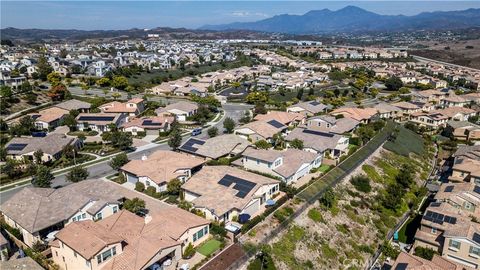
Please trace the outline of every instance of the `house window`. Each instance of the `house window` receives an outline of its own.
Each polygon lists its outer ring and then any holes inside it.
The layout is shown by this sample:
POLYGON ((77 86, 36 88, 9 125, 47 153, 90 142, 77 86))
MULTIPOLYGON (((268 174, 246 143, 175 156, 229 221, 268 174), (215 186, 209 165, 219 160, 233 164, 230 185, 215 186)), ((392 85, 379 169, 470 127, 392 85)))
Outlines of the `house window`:
POLYGON ((436 234, 437 233, 437 229, 436 228, 432 228, 431 231, 432 234, 436 234))
POLYGON ((279 166, 280 164, 281 166, 282 160, 280 159, 276 161, 275 162, 275 167, 279 166))
POLYGON ((74 253, 74 257, 77 257, 77 253, 75 251, 74 253))
POLYGON ((470 210, 472 206, 472 204, 468 202, 465 202, 465 209, 470 210))
POLYGON ((86 265, 89 269, 90 267, 90 261, 86 260, 86 265))
POLYGON ((112 247, 114 248, 107 250, 102 253, 98 255, 97 256, 97 263, 99 264, 107 260, 111 257, 115 255, 116 255, 116 247, 112 247))
POLYGON ((150 186, 150 182, 148 181, 145 182, 147 187, 149 187, 150 186))
POLYGON ((73 222, 77 221, 77 217, 73 217, 72 220, 73 222))
POLYGON ((82 219, 85 219, 86 217, 86 213, 83 213, 82 215, 82 219))
POLYGON ((458 241, 451 239, 450 238, 449 244, 449 248, 452 248, 458 250, 460 249, 461 243, 458 241))
POLYGON ((480 248, 474 247, 475 246, 470 246, 469 253, 472 255, 476 256, 480 256, 480 248))
POLYGON ((103 217, 101 211, 100 213, 96 214, 95 219, 97 220, 101 220, 103 217))
POLYGON ((118 206, 113 206, 113 213, 114 213, 118 212, 118 206))

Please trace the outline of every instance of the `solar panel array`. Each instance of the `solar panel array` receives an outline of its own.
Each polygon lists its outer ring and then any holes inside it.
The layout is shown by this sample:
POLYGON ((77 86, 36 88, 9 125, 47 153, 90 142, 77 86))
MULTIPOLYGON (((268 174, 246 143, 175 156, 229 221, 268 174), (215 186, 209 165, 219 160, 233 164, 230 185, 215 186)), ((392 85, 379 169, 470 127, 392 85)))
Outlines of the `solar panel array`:
POLYGON ((472 239, 473 241, 479 244, 480 244, 480 234, 476 233, 474 233, 472 239))
POLYGON ((478 194, 480 194, 480 186, 476 186, 478 185, 475 186, 473 191, 478 194))
POLYGON ((11 144, 6 147, 6 150, 15 151, 20 151, 24 149, 28 144, 11 144))
POLYGON ((80 116, 78 120, 79 121, 113 121, 115 117, 113 116, 80 116))
POLYGON ((162 126, 163 123, 159 122, 154 122, 151 120, 147 119, 148 120, 144 120, 142 123, 142 125, 147 126, 162 126))
POLYGON ((303 133, 311 134, 319 136, 329 137, 333 137, 334 135, 334 134, 318 131, 305 129, 304 128, 303 133))
POLYGON ((454 190, 454 186, 448 186, 445 188, 445 192, 452 192, 454 190))
POLYGON ((281 123, 275 120, 271 120, 267 122, 269 124, 276 128, 281 128, 285 126, 281 123))
POLYGON ((180 148, 180 149, 188 152, 192 152, 194 153, 199 149, 197 148, 192 146, 195 145, 202 145, 206 142, 197 139, 191 138, 185 142, 180 148))
POLYGON ((233 184, 234 184, 233 189, 237 190, 238 191, 236 195, 236 196, 240 198, 243 198, 257 185, 254 183, 246 180, 227 174, 220 180, 219 180, 218 184, 228 187, 229 187, 233 184))
POLYGON ((424 219, 435 223, 442 224, 445 222, 452 224, 456 224, 457 219, 454 217, 450 217, 452 216, 445 215, 435 212, 431 211, 427 211, 424 216, 424 219))
POLYGON ((434 202, 430 204, 430 207, 438 207, 442 204, 438 202, 434 202))
POLYGON ((316 106, 320 105, 322 103, 320 103, 316 101, 314 101, 310 102, 311 105, 316 106))

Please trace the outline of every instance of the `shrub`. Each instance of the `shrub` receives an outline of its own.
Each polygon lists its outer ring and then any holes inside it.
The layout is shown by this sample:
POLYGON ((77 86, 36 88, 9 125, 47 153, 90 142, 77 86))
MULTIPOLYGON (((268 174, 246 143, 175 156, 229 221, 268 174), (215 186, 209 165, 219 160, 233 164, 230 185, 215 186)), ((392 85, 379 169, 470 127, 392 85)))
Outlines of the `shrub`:
POLYGON ((189 244, 185 249, 182 257, 184 258, 182 259, 188 259, 192 257, 195 253, 196 252, 192 244, 190 242, 189 244))
POLYGON ((145 193, 150 196, 153 197, 155 196, 156 192, 156 188, 152 186, 150 186, 146 188, 145 193))
POLYGON ((317 209, 313 208, 308 211, 308 217, 314 221, 316 222, 320 222, 324 223, 325 222, 321 213, 317 209))
POLYGON ((414 255, 415 255, 428 260, 432 260, 433 256, 437 253, 432 249, 419 246, 417 246, 414 251, 414 255))
POLYGON ((140 192, 144 192, 145 188, 145 185, 144 184, 140 182, 136 182, 135 186, 135 190, 140 192))
POLYGON ((270 145, 266 140, 260 140, 256 142, 255 141, 255 146, 260 149, 268 149, 272 147, 271 143, 270 145))
POLYGON ((359 191, 366 193, 368 193, 370 192, 372 188, 370 184, 370 179, 366 176, 362 174, 361 175, 357 175, 352 177, 350 180, 351 184, 359 191))
POLYGON ((211 225, 210 229, 210 233, 215 234, 213 235, 218 235, 222 237, 225 237, 227 234, 227 232, 223 225, 217 222, 212 222, 211 225))

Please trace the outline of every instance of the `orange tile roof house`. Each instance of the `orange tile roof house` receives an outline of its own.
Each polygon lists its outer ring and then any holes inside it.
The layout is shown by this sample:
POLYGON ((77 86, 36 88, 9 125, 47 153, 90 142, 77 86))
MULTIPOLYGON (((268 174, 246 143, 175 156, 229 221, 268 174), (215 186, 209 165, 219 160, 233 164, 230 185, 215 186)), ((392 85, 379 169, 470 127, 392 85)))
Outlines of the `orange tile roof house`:
POLYGON ((203 168, 188 181, 182 185, 182 188, 185 200, 192 203, 194 207, 204 213, 208 219, 226 223, 242 214, 248 214, 251 218, 265 211, 265 202, 271 198, 279 192, 279 185, 280 181, 236 168, 225 166, 208 166, 203 168))
POLYGON ((237 155, 241 153, 250 145, 249 141, 236 135, 232 134, 226 134, 224 135, 216 136, 212 138, 206 140, 195 138, 189 138, 184 144, 180 146, 178 150, 198 156, 207 158, 208 159, 216 159, 227 156, 233 156, 237 155))
POLYGON ((319 113, 326 112, 329 108, 330 107, 317 101, 308 101, 306 102, 301 102, 293 105, 287 108, 287 112, 301 113, 307 116, 312 116, 319 113))
POLYGON ((180 101, 172 104, 166 105, 168 106, 161 108, 159 108, 154 112, 158 115, 171 115, 175 117, 178 121, 186 121, 188 117, 192 116, 196 113, 198 109, 198 105, 196 103, 184 101, 180 101))
POLYGON ((318 167, 321 165, 322 155, 296 149, 289 148, 289 149, 283 151, 273 150, 265 150, 249 148, 242 154, 242 164, 245 169, 252 171, 256 171, 269 174, 278 177, 287 184, 293 183, 310 172, 310 170, 318 167))
POLYGON ((315 153, 320 153, 331 158, 336 159, 347 152, 349 143, 349 138, 345 136, 316 130, 304 127, 297 127, 288 134, 285 139, 288 142, 292 141, 295 139, 301 140, 303 143, 305 151, 311 151, 315 153))
POLYGON ((305 121, 306 116, 300 113, 287 112, 279 111, 268 111, 267 114, 257 114, 254 119, 256 120, 268 122, 268 121, 275 120, 287 126, 295 126, 298 124, 303 124, 305 121))
POLYGON ((104 104, 100 106, 99 105, 99 109, 103 112, 101 113, 123 113, 129 116, 135 116, 139 114, 144 111, 145 107, 144 106, 144 100, 140 98, 134 98, 126 102, 120 102, 116 101, 104 104))
POLYGON ((34 160, 34 153, 39 150, 43 152, 43 154, 41 158, 42 162, 50 162, 59 159, 65 146, 71 145, 77 149, 82 146, 82 142, 77 138, 64 135, 64 134, 51 133, 44 137, 18 137, 14 138, 7 143, 5 147, 7 153, 7 157, 17 160, 22 161, 26 159, 29 160, 34 160))
POLYGON ((77 129, 81 131, 91 130, 96 131, 100 133, 110 131, 110 125, 113 124, 119 128, 125 121, 125 115, 122 113, 81 113, 76 117, 77 125, 77 129))
POLYGON ((393 270, 471 270, 474 268, 466 267, 463 265, 451 262, 441 257, 442 256, 435 255, 431 261, 424 259, 420 257, 403 252, 401 252, 390 269, 393 270))
POLYGON ((160 150, 153 153, 149 156, 145 156, 140 160, 133 160, 126 164, 120 169, 125 175, 128 183, 135 185, 138 181, 144 184, 146 188, 151 186, 155 188, 157 192, 161 192, 166 191, 168 182, 174 179, 180 179, 181 181, 185 181, 191 177, 196 171, 198 171, 205 162, 204 159, 184 153, 170 151, 160 150))
POLYGON ((63 269, 93 270, 98 269, 107 270, 132 270, 155 269, 168 269, 175 266, 181 258, 183 249, 189 244, 197 246, 209 237, 209 221, 186 211, 175 207, 167 207, 152 215, 148 215, 143 218, 125 210, 119 212, 97 222, 89 221, 83 221, 71 223, 55 235, 56 240, 51 244, 53 261, 63 269))
POLYGON ((354 119, 350 118, 344 118, 336 119, 335 117, 328 115, 320 115, 322 116, 317 116, 309 118, 307 122, 306 126, 310 129, 336 134, 342 134, 351 132, 356 129, 360 122, 354 119))
POLYGON ((235 128, 234 133, 235 134, 241 137, 249 140, 254 143, 261 140, 271 141, 274 135, 278 133, 281 133, 287 130, 287 126, 280 122, 276 120, 270 120, 268 121, 254 121, 235 128))
POLYGON ((23 189, 1 205, 0 209, 5 218, 5 221, 11 226, 19 229, 23 236, 24 242, 31 247, 36 241, 46 241, 49 233, 59 230, 65 225, 77 220, 87 220, 100 219, 109 215, 119 210, 120 201, 124 196, 118 189, 125 189, 117 185, 99 180, 87 180, 58 189, 28 187, 23 189))
POLYGON ((338 108, 331 112, 331 115, 342 115, 346 118, 351 118, 362 123, 367 123, 369 122, 378 114, 376 109, 372 108, 338 108))
POLYGON ((480 185, 480 145, 475 145, 473 146, 460 146, 457 150, 453 155, 454 159, 454 163, 452 167, 452 174, 449 178, 450 181, 459 182, 469 182, 474 183, 480 185))
POLYGON ((124 132, 129 132, 133 135, 137 135, 139 131, 140 132, 144 132, 148 135, 159 135, 159 132, 165 132, 169 130, 171 125, 175 118, 171 116, 161 115, 163 116, 159 116, 136 118, 130 120, 130 121, 123 123, 121 127, 124 132))
POLYGON ((70 111, 60 108, 56 107, 52 107, 47 109, 41 110, 37 113, 33 113, 29 115, 33 118, 36 128, 40 130, 45 130, 59 126, 61 124, 63 117, 70 113, 68 112, 70 111))

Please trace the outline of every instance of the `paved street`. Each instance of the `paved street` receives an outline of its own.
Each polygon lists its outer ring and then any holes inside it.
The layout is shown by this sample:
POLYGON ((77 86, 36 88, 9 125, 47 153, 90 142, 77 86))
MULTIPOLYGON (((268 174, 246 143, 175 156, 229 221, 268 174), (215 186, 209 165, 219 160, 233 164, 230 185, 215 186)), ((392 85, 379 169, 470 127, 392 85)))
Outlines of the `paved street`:
MULTIPOLYGON (((252 107, 251 105, 241 104, 223 104, 222 107, 225 113, 221 120, 214 125, 218 128, 220 133, 223 129, 223 121, 227 116, 237 121, 244 116, 244 111, 252 107)), ((152 143, 140 147, 134 152, 128 154, 129 159, 140 159, 144 155, 148 155, 157 150, 166 150, 170 149, 167 143, 157 144, 152 143)), ((108 164, 108 160, 87 167, 89 174, 89 178, 99 178, 116 173, 108 164)), ((0 203, 2 203, 8 199, 24 187, 29 185, 17 187, 0 193, 0 203)), ((52 187, 64 186, 70 184, 66 180, 66 173, 59 175, 52 181, 52 187)), ((203 130, 201 135, 197 136, 201 138, 208 138, 207 129, 203 130)), ((184 141, 191 136, 185 136, 183 140, 184 141)))

